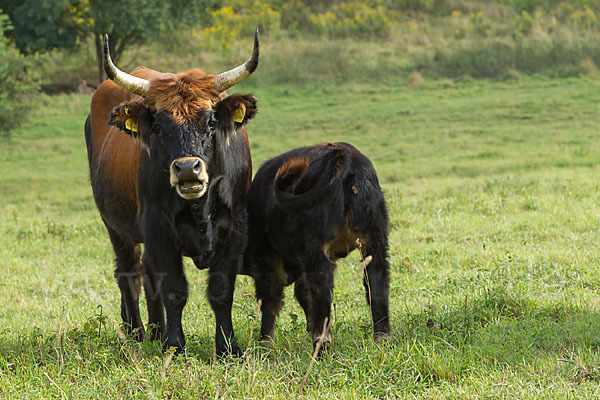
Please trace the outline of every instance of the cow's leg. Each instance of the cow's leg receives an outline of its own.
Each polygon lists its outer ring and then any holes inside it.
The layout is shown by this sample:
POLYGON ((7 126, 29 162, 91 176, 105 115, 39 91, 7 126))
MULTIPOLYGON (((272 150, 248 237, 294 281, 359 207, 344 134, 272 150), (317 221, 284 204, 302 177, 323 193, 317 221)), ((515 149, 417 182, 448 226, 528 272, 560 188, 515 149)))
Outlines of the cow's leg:
MULTIPOLYGON (((145 272, 143 281, 147 304, 148 316, 148 331, 150 340, 160 340, 162 341, 165 336, 165 325, 164 306, 160 292, 160 288, 165 277, 164 275, 156 276, 153 270, 149 267, 145 267, 145 272)), ((148 262, 146 253, 143 258, 143 265, 147 266, 148 262)))
POLYGON ((295 296, 304 311, 306 319, 306 329, 308 333, 312 330, 311 323, 311 310, 312 306, 309 288, 306 280, 306 276, 303 272, 295 282, 294 290, 295 296))
POLYGON ((363 253, 365 257, 372 256, 372 260, 365 270, 363 282, 365 286, 367 301, 370 306, 373 322, 373 331, 375 340, 380 341, 388 339, 391 333, 389 317, 389 264, 387 258, 387 237, 384 233, 376 235, 371 235, 363 249, 363 253))
MULTIPOLYGON (((181 256, 170 243, 165 243, 163 238, 163 243, 159 246, 154 247, 155 243, 146 242, 145 252, 147 253, 147 265, 151 271, 148 275, 153 277, 160 294, 166 313, 166 328, 162 338, 165 350, 174 346, 176 352, 181 352, 186 343, 181 321, 183 309, 187 301, 188 295, 188 285, 184 274, 181 256)), ((151 304, 152 311, 149 317, 153 319, 152 323, 156 323, 161 327, 161 312, 154 307, 158 307, 158 302, 151 304)))
POLYGON ((312 305, 310 319, 310 323, 312 334, 313 348, 316 348, 318 343, 321 342, 320 353, 329 348, 331 342, 330 319, 333 285, 333 274, 335 267, 335 263, 331 261, 321 251, 315 251, 311 258, 307 259, 305 263, 306 278, 308 285, 312 305))
MULTIPOLYGON (((187 301, 188 295, 188 286, 183 269, 182 256, 173 242, 173 238, 168 235, 170 229, 166 223, 162 220, 160 211, 149 209, 145 209, 141 219, 142 231, 144 235, 145 250, 144 262, 147 269, 150 282, 154 282, 159 291, 166 313, 166 327, 163 339, 163 344, 165 349, 173 347, 177 352, 181 352, 186 343, 181 322, 183 309, 187 301)), ((155 309, 159 305, 155 302, 151 306, 153 315, 149 316, 160 323, 160 312, 155 309)))
POLYGON ((215 344, 217 357, 230 353, 236 356, 241 356, 242 352, 234 336, 231 312, 237 267, 238 263, 231 263, 234 267, 227 267, 221 264, 215 263, 209 270, 209 278, 207 292, 208 298, 215 315, 216 323, 215 344))
POLYGON ((121 294, 121 316, 126 332, 134 337, 138 341, 143 340, 144 333, 144 329, 139 310, 139 298, 141 282, 141 274, 143 270, 142 266, 139 262, 141 252, 139 244, 133 242, 119 235, 107 225, 109 235, 116 257, 116 267, 114 275, 117 281, 121 294))

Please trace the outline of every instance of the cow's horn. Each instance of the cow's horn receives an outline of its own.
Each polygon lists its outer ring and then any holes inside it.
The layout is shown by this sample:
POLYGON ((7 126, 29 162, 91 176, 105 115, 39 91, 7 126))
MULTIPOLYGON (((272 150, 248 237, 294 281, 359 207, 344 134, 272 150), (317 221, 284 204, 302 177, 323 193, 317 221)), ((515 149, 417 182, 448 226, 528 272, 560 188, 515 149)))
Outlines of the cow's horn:
POLYGON ((258 27, 255 31, 254 45, 252 53, 249 59, 243 64, 235 68, 217 75, 215 79, 215 88, 220 92, 224 91, 232 87, 242 81, 253 73, 258 66, 259 58, 259 46, 258 27))
POLYGON ((118 69, 114 64, 110 56, 108 37, 108 35, 104 33, 103 63, 106 74, 110 79, 122 88, 130 92, 140 96, 145 97, 149 91, 150 87, 150 81, 128 74, 118 69))

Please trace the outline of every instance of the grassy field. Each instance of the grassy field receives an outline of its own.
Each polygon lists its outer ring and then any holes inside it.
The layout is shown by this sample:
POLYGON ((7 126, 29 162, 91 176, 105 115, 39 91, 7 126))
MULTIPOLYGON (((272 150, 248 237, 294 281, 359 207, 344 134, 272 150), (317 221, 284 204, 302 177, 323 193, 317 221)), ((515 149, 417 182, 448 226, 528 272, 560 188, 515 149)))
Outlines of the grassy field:
POLYGON ((86 94, 45 97, 29 123, 0 145, 0 398, 395 398, 459 399, 596 398, 600 395, 600 210, 599 164, 600 80, 585 78, 557 79, 531 78, 499 83, 434 81, 414 87, 397 84, 377 87, 353 84, 310 86, 239 86, 238 92, 251 91, 259 97, 259 114, 248 126, 255 167, 269 157, 296 146, 326 141, 348 141, 363 151, 376 165, 392 218, 390 236, 392 341, 380 347, 370 339, 370 320, 361 282, 359 255, 353 254, 338 264, 333 314, 333 352, 310 370, 310 337, 304 330, 303 315, 290 290, 277 325, 274 349, 266 350, 257 343, 259 324, 251 280, 240 276, 235 294, 234 324, 241 346, 247 349, 244 362, 214 360, 214 317, 205 296, 206 275, 185 262, 191 296, 184 313, 184 328, 188 336, 187 354, 173 358, 162 353, 157 343, 134 343, 120 332, 119 293, 112 275, 112 250, 91 196, 82 129, 91 98, 86 94), (306 387, 299 387, 308 371, 306 387))

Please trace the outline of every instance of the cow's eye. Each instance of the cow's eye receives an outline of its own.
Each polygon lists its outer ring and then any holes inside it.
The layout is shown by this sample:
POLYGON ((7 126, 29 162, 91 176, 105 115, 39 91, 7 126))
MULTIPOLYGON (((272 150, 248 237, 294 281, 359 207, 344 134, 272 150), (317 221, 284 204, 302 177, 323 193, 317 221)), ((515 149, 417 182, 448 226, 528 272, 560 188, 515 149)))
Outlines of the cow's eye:
POLYGON ((216 121, 214 119, 210 119, 212 120, 209 120, 208 125, 209 132, 211 132, 211 133, 215 130, 216 126, 216 121))
POLYGON ((171 135, 170 131, 162 129, 163 128, 158 125, 156 125, 154 129, 154 133, 158 135, 162 139, 168 139, 172 136, 171 135))

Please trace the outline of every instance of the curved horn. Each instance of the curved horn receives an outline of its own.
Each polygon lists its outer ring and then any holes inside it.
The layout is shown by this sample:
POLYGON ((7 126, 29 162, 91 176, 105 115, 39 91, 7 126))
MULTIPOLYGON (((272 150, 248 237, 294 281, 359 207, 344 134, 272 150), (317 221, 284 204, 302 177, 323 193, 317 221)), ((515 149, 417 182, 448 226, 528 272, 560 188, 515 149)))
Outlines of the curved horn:
POLYGON ((110 56, 108 37, 108 35, 104 33, 103 61, 104 69, 108 77, 114 82, 122 88, 134 94, 144 97, 146 96, 150 88, 150 81, 128 74, 120 70, 114 65, 110 56))
POLYGON ((253 50, 249 59, 243 64, 235 68, 217 75, 215 79, 215 88, 220 92, 224 91, 232 87, 242 81, 253 73, 258 66, 259 58, 259 43, 258 28, 256 28, 255 33, 253 50))

